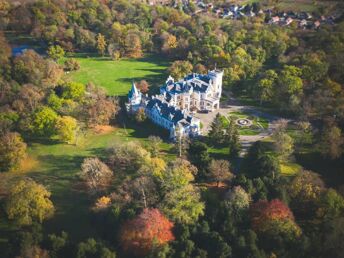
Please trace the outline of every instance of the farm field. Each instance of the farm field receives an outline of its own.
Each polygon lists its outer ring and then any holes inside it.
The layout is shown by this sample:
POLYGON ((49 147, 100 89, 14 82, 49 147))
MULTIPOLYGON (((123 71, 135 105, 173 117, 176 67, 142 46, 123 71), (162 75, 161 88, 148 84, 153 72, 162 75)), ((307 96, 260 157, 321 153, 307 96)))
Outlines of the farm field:
POLYGON ((113 60, 108 57, 100 57, 96 55, 79 54, 68 57, 78 59, 81 67, 79 71, 67 73, 66 78, 75 81, 83 83, 91 82, 106 89, 107 93, 111 95, 123 96, 127 94, 130 88, 132 81, 138 81, 144 79, 152 86, 156 88, 162 84, 167 78, 167 69, 170 64, 162 57, 158 55, 146 55, 145 57, 137 59, 124 59, 116 61, 113 60))

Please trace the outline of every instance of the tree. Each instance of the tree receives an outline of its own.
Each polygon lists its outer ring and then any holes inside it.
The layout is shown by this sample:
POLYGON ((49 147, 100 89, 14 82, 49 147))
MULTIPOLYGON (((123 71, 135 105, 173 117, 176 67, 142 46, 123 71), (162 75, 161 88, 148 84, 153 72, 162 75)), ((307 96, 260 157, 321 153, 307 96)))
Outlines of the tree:
POLYGON ((61 236, 53 234, 49 234, 48 236, 50 248, 51 251, 50 252, 51 257, 55 258, 60 257, 58 254, 60 250, 64 248, 67 245, 68 241, 68 235, 65 231, 61 231, 61 236))
POLYGON ((300 236, 301 230, 298 226, 294 221, 294 217, 289 207, 279 200, 275 199, 269 202, 265 200, 258 201, 258 202, 253 204, 250 209, 251 219, 252 226, 255 231, 263 234, 267 234, 272 233, 276 231, 287 236, 287 238, 294 238, 300 236))
POLYGON ((226 129, 226 140, 225 140, 229 147, 229 157, 234 158, 232 157, 236 157, 239 153, 240 149, 240 141, 238 127, 236 124, 236 123, 232 117, 230 117, 230 120, 227 128, 226 129))
POLYGON ((99 242, 92 238, 88 238, 85 242, 82 242, 78 244, 77 252, 76 257, 79 258, 90 258, 94 257, 105 258, 116 258, 116 253, 107 248, 103 243, 99 242))
POLYGON ((23 159, 26 157, 26 145, 23 141, 21 137, 18 133, 8 132, 0 136, 0 172, 2 172, 12 170, 18 168, 23 159))
POLYGON ((142 93, 146 93, 150 90, 149 89, 150 86, 146 80, 141 80, 140 82, 136 84, 137 89, 141 91, 142 93))
POLYGON ((273 70, 268 70, 264 73, 263 78, 261 78, 258 82, 258 86, 260 103, 262 104, 263 101, 271 101, 273 98, 275 88, 274 90, 274 88, 278 77, 277 73, 273 70))
POLYGON ((105 37, 100 33, 98 33, 97 38, 97 47, 98 53, 102 55, 103 56, 105 52, 107 43, 106 42, 105 37))
POLYGON ((60 140, 69 144, 74 143, 76 139, 77 127, 78 129, 77 121, 75 118, 68 116, 58 117, 56 124, 56 130, 60 140))
POLYGON ((81 171, 80 176, 81 178, 86 184, 89 189, 94 192, 98 192, 109 186, 109 185, 113 179, 113 172, 109 169, 107 165, 102 162, 97 158, 86 158, 83 162, 81 166, 81 171))
POLYGON ((168 70, 171 76, 178 80, 191 73, 193 69, 193 68, 192 64, 188 61, 174 61, 168 70))
POLYGON ((326 220, 332 220, 339 217, 343 216, 344 212, 344 200, 343 196, 333 189, 328 189, 328 190, 324 192, 321 196, 320 201, 320 206, 317 212, 317 216, 326 220))
POLYGON ((282 131, 276 131, 273 135, 275 149, 279 156, 283 159, 288 159, 293 152, 294 150, 294 142, 293 138, 286 133, 282 131))
POLYGON ((213 180, 217 182, 217 186, 224 181, 231 179, 233 176, 233 175, 230 170, 230 165, 228 161, 224 160, 213 160, 210 162, 209 169, 209 177, 213 179, 213 180))
POLYGON ((142 47, 141 40, 139 36, 133 33, 130 33, 126 36, 125 41, 125 45, 126 55, 131 58, 138 58, 142 56, 142 47))
POLYGON ((51 46, 49 47, 47 52, 48 56, 54 60, 54 61, 58 61, 60 59, 64 57, 65 53, 65 52, 61 46, 57 45, 55 46, 51 46))
POLYGON ((202 176, 205 176, 206 170, 208 167, 210 160, 209 154, 208 151, 208 147, 206 144, 199 141, 194 141, 189 145, 188 154, 189 160, 198 168, 201 173, 202 171, 202 176))
POLYGON ((321 195, 324 190, 325 185, 319 175, 313 172, 309 171, 302 171, 293 179, 289 185, 288 190, 291 200, 291 206, 295 213, 305 215, 311 214, 316 211, 317 203, 321 195))
POLYGON ((320 149, 322 154, 326 157, 333 159, 339 158, 342 155, 343 151, 343 145, 344 141, 342 135, 341 129, 334 125, 330 126, 328 126, 324 129, 321 136, 320 149))
POLYGON ((50 200, 51 193, 47 190, 44 186, 37 183, 31 179, 23 179, 12 185, 10 189, 8 198, 6 202, 6 212, 9 219, 14 219, 20 225, 29 225, 36 221, 42 223, 46 219, 51 217, 54 212, 54 208, 53 204, 50 200))
POLYGON ((207 72, 207 68, 203 65, 199 63, 195 65, 194 68, 194 72, 200 74, 206 74, 207 72))
POLYGON ((86 90, 86 88, 84 84, 76 82, 66 82, 62 87, 62 92, 61 97, 66 98, 64 99, 69 99, 76 100, 74 101, 80 100, 84 97, 86 90))
POLYGON ((34 113, 33 118, 31 125, 29 125, 29 127, 33 133, 39 136, 46 136, 50 137, 56 134, 56 123, 58 119, 58 116, 55 111, 50 108, 45 106, 41 108, 34 113))
POLYGON ((139 108, 136 113, 135 116, 135 118, 136 122, 140 123, 144 122, 147 118, 145 111, 145 109, 143 108, 139 108))
POLYGON ((166 215, 175 221, 182 223, 190 224, 196 221, 204 212, 204 204, 200 200, 200 196, 199 189, 190 183, 194 180, 197 169, 186 160, 178 159, 171 164, 162 176, 161 182, 161 186, 163 190, 164 197, 160 204, 162 209, 166 215))
POLYGON ((133 254, 137 256, 144 256, 148 254, 152 249, 153 245, 163 245, 175 239, 172 232, 173 223, 168 220, 158 209, 144 209, 142 213, 135 218, 126 222, 121 228, 120 235, 120 239, 121 245, 124 251, 130 254, 133 254))
POLYGON ((230 189, 226 195, 226 204, 231 207, 236 211, 239 211, 248 209, 251 201, 251 196, 240 186, 235 186, 234 188, 230 189))
POLYGON ((211 125, 211 128, 208 134, 208 136, 213 144, 222 144, 225 140, 225 136, 223 120, 222 116, 218 113, 217 113, 211 125))
POLYGON ((80 64, 76 59, 72 58, 68 59, 64 62, 64 70, 69 72, 70 71, 76 71, 80 69, 80 64))
POLYGON ((150 152, 152 157, 154 158, 159 156, 161 150, 161 146, 162 142, 161 138, 157 136, 149 136, 148 139, 149 144, 147 145, 148 149, 150 152))

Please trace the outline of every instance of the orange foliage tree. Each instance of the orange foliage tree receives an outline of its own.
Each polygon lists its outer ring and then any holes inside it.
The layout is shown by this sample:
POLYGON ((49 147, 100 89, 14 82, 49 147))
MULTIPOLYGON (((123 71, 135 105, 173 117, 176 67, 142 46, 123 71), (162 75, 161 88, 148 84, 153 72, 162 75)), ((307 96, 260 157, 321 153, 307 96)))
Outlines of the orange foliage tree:
POLYGON ((253 229, 257 232, 268 232, 272 230, 279 231, 282 233, 286 233, 289 235, 299 236, 301 233, 300 229, 294 221, 294 217, 291 211, 288 206, 278 199, 275 199, 269 202, 265 200, 261 200, 253 204, 250 209, 251 213, 251 220, 253 229))
POLYGON ((142 213, 136 218, 128 221, 122 226, 120 233, 120 240, 122 247, 125 252, 130 253, 137 256, 142 256, 147 255, 154 245, 162 245, 174 239, 173 232, 172 234, 173 223, 168 220, 158 209, 144 209, 142 213))

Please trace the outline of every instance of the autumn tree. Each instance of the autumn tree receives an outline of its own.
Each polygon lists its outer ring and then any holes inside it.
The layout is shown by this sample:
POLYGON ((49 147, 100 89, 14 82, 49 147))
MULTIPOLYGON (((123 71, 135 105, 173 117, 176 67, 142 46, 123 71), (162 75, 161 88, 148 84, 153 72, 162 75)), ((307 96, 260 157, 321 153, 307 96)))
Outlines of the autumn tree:
POLYGON ((85 118, 89 126, 98 125, 105 125, 110 123, 110 120, 114 118, 119 111, 120 107, 118 98, 114 97, 107 97, 103 89, 97 87, 92 84, 87 84, 87 90, 88 94, 86 98, 84 108, 85 118))
POLYGON ((234 176, 233 175, 230 170, 230 165, 228 161, 224 160, 212 160, 209 165, 209 177, 217 183, 217 187, 221 183, 232 178, 234 176))
POLYGON ((251 219, 252 226, 255 231, 262 234, 269 234, 275 231, 279 232, 284 235, 288 238, 294 238, 300 236, 301 230, 295 222, 294 217, 291 211, 288 206, 278 199, 275 199, 271 201, 261 200, 255 203, 250 207, 251 219))
POLYGON ((195 174, 197 170, 187 160, 178 159, 171 164, 170 164, 166 171, 162 174, 161 183, 163 190, 164 197, 160 205, 165 214, 174 221, 182 223, 190 224, 197 220, 204 212, 204 203, 201 202, 200 197, 199 189, 190 183, 194 180, 195 174))
POLYGON ((191 73, 193 69, 193 68, 192 64, 188 61, 174 61, 168 70, 171 76, 176 79, 178 80, 191 73))
POLYGON ((31 179, 23 179, 11 186, 6 204, 6 212, 9 219, 14 219, 20 225, 29 225, 36 221, 41 223, 44 220, 52 216, 54 212, 54 208, 53 204, 50 199, 51 194, 44 186, 37 183, 31 179))
POLYGON ((144 209, 142 213, 135 218, 126 222, 121 228, 120 234, 119 238, 123 249, 126 253, 131 254, 138 256, 144 256, 148 254, 154 245, 163 245, 175 239, 172 232, 173 223, 168 220, 158 209, 144 209))
POLYGON ((149 89, 150 86, 146 80, 141 80, 140 82, 136 84, 137 89, 141 91, 139 92, 146 93, 150 90, 149 89))
POLYGON ((26 156, 26 145, 19 134, 11 132, 8 132, 0 136, 0 172, 2 172, 12 170, 18 168, 18 167, 22 161, 26 156))
POLYGON ((97 47, 98 53, 102 55, 103 56, 105 52, 107 43, 106 42, 105 37, 100 33, 98 33, 97 38, 97 47))
POLYGON ((194 72, 200 74, 206 74, 207 72, 207 68, 203 65, 199 63, 195 65, 194 68, 194 72))
POLYGON ((76 71, 80 69, 80 64, 76 59, 72 58, 68 59, 64 62, 64 70, 69 72, 70 71, 76 71))
POLYGON ((54 60, 54 61, 58 61, 60 59, 64 57, 65 53, 65 52, 61 46, 57 45, 53 46, 51 46, 49 47, 47 52, 48 56, 54 60))
POLYGON ((81 170, 80 175, 81 178, 86 184, 89 189, 94 192, 98 192, 108 187, 111 182, 113 178, 113 172, 109 169, 107 165, 102 162, 97 158, 86 158, 83 162, 81 166, 81 170))
POLYGON ((33 118, 31 123, 29 126, 30 130, 36 135, 41 136, 46 136, 50 137, 56 134, 56 123, 58 119, 58 115, 55 111, 50 108, 46 106, 44 106, 38 110, 33 114, 33 118))
POLYGON ((278 77, 277 73, 273 70, 267 70, 262 77, 258 82, 258 94, 261 105, 263 101, 269 101, 273 100, 275 90, 276 82, 278 77))
POLYGON ((135 114, 135 121, 139 123, 141 123, 145 121, 146 121, 147 117, 146 112, 145 114, 145 109, 143 108, 139 108, 135 114))
POLYGON ((60 140, 69 144, 75 143, 76 137, 78 126, 77 121, 75 118, 68 116, 58 117, 56 124, 56 132, 59 137, 60 140))
POLYGON ((138 58, 142 56, 142 47, 141 40, 139 36, 133 33, 130 33, 126 36, 125 41, 125 45, 126 55, 131 58, 138 58))

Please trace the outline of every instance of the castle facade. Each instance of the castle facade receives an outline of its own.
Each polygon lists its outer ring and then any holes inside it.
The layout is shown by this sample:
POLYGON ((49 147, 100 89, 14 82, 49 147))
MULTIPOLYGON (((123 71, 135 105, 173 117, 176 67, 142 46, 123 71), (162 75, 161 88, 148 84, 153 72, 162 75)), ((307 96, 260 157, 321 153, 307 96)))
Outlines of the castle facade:
POLYGON ((127 111, 132 114, 137 112, 140 108, 144 109, 145 113, 150 120, 169 131, 170 138, 174 140, 177 136, 184 136, 195 137, 201 134, 201 127, 200 120, 193 115, 197 112, 211 112, 219 108, 222 91, 222 85, 223 71, 213 70, 204 75, 194 73, 186 76, 181 81, 176 81, 170 76, 165 83, 160 89, 160 95, 149 96, 142 94, 136 87, 134 82, 128 96, 127 111))

